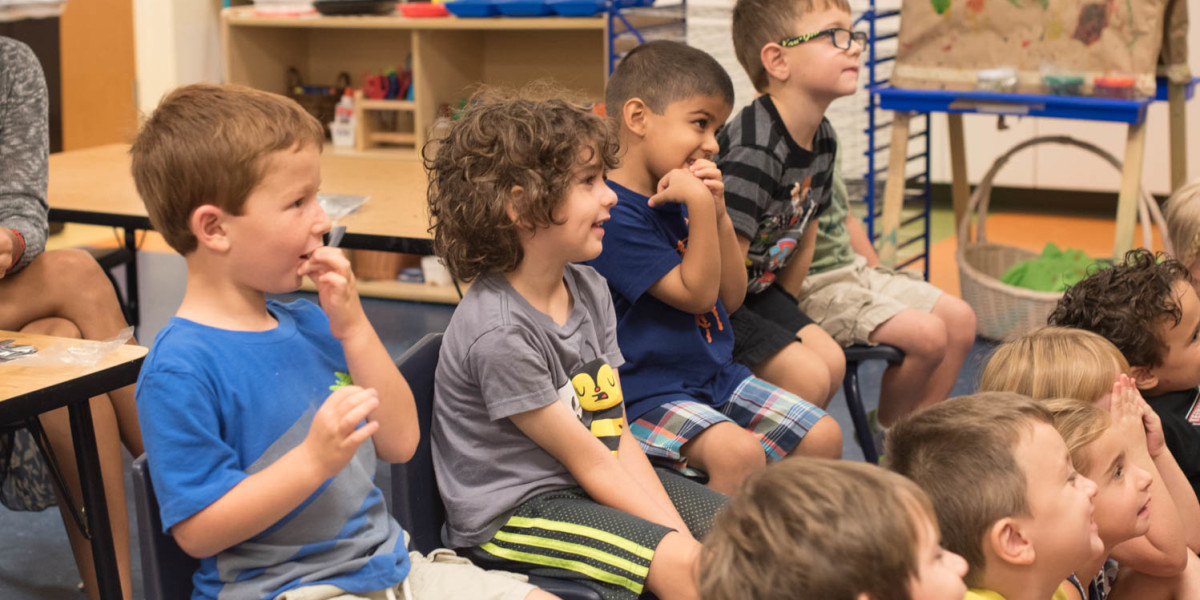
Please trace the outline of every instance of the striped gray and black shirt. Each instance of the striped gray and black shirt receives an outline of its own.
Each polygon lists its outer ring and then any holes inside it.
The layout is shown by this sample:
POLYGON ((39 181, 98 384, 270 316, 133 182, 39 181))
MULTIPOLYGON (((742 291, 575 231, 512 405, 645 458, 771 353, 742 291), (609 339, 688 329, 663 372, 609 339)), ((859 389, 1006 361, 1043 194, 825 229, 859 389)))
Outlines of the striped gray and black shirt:
POLYGON ((47 90, 41 65, 27 45, 9 38, 0 37, 0 226, 18 230, 26 242, 25 252, 15 267, 20 270, 43 251, 48 231, 46 194, 48 179, 48 109, 47 90))
POLYGON ((727 209, 737 234, 751 240, 747 261, 749 280, 747 293, 758 293, 773 284, 777 272, 785 267, 809 223, 829 205, 837 140, 836 134, 828 119, 823 119, 812 141, 811 151, 801 148, 790 136, 770 97, 764 94, 745 108, 724 127, 718 137, 720 148, 716 161, 723 174, 727 209))

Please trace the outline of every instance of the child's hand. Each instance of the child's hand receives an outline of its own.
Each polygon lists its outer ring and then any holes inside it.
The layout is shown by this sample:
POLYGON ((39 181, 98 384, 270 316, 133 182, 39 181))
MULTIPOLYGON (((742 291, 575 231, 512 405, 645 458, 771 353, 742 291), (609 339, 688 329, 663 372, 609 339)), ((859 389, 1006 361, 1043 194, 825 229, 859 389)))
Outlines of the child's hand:
POLYGON ((330 319, 331 333, 338 339, 344 341, 359 327, 365 324, 369 326, 356 289, 355 279, 348 260, 337 248, 321 247, 314 251, 309 258, 300 267, 299 274, 310 278, 317 287, 321 307, 330 319))
POLYGON ((725 212, 724 186, 721 172, 715 163, 706 159, 698 159, 690 165, 688 170, 695 176, 700 179, 711 192, 718 217, 722 216, 725 212))
POLYGON ((368 418, 379 405, 379 400, 375 389, 365 389, 355 386, 343 386, 327 397, 316 413, 302 448, 307 452, 312 463, 318 466, 324 479, 335 476, 348 464, 361 444, 378 430, 379 422, 369 421, 360 427, 359 423, 368 418))
POLYGON ((1165 440, 1162 427, 1161 419, 1145 400, 1137 389, 1135 384, 1130 380, 1129 386, 1132 390, 1134 398, 1142 413, 1142 421, 1146 436, 1148 453, 1152 459, 1157 459, 1162 453, 1165 448, 1165 440))
POLYGON ((1144 424, 1144 417, 1140 400, 1140 394, 1130 378, 1122 374, 1113 385, 1110 413, 1112 420, 1112 425, 1135 452, 1141 449, 1148 449, 1147 429, 1144 424))
POLYGON ((658 192, 648 199, 649 206, 655 207, 670 203, 689 204, 701 199, 706 200, 713 197, 707 185, 686 169, 674 169, 662 178, 658 184, 658 192))

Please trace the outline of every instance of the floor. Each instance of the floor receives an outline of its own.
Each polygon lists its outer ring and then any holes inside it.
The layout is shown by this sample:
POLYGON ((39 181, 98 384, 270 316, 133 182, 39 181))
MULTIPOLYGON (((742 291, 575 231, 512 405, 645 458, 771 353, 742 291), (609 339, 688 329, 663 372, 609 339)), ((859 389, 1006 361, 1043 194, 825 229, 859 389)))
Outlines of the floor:
MULTIPOLYGON (((5 543, 0 544, 0 600, 78 600, 86 597, 76 588, 79 580, 58 511, 52 509, 39 513, 19 513, 0 508, 0 531, 4 532, 5 543)), ((1066 230, 1071 232, 1070 244, 1099 257, 1111 252, 1112 220, 1060 216, 996 214, 988 222, 988 234, 992 240, 1037 250, 1048 240, 1060 240, 1066 230)), ((159 329, 166 323, 183 297, 183 258, 160 251, 166 248, 151 234, 145 243, 138 263, 143 311, 139 339, 148 346, 159 329)), ((396 357, 426 333, 444 330, 453 308, 445 305, 366 299, 363 305, 389 351, 396 357)), ((958 291, 958 275, 954 260, 955 244, 949 211, 945 209, 934 211, 931 282, 952 294, 958 291)), ((957 395, 972 392, 991 345, 983 341, 977 342, 966 362, 953 393, 957 395)), ((69 225, 66 233, 52 239, 51 247, 111 243, 109 231, 69 225)), ((853 441, 853 429, 840 391, 829 410, 845 431, 845 458, 861 460, 861 452, 853 441)), ((865 403, 870 408, 878 404, 878 381, 884 365, 867 363, 860 369, 865 403)), ((142 598, 136 528, 133 535, 134 598, 142 598)), ((130 514, 134 513, 131 484, 127 481, 130 514)))

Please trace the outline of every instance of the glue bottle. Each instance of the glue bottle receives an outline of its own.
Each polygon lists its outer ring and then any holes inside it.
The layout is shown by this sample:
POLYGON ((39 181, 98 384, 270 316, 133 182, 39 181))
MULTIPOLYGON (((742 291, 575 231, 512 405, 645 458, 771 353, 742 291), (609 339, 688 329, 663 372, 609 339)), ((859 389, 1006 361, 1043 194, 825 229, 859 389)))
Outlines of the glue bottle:
POLYGON ((349 124, 353 123, 354 113, 354 97, 352 88, 347 87, 342 96, 335 109, 335 122, 349 124))
POLYGON ((349 148, 355 146, 355 137, 354 90, 348 86, 335 108, 334 115, 334 121, 330 126, 331 136, 335 147, 349 148))

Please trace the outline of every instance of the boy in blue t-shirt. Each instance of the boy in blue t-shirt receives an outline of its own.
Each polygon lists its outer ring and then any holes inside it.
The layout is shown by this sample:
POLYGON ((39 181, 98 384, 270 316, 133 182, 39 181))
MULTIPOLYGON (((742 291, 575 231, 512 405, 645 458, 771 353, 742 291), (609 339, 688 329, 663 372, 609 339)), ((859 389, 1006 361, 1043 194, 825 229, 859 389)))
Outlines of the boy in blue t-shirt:
POLYGON ((133 176, 155 228, 187 261, 187 290, 176 315, 160 332, 139 376, 137 404, 163 525, 185 552, 202 560, 193 580, 193 598, 252 599, 301 596, 310 599, 377 593, 407 598, 470 597, 506 598, 551 597, 522 583, 468 566, 430 563, 407 553, 403 531, 389 514, 374 480, 376 459, 400 463, 411 458, 420 437, 412 394, 363 312, 348 261, 340 252, 322 245, 331 223, 315 198, 320 184, 321 125, 292 101, 273 94, 235 86, 192 85, 170 92, 144 126, 132 148, 133 176), (317 285, 321 308, 303 300, 287 304, 267 300, 264 294, 296 291, 305 275, 317 285))
POLYGON ((630 428, 649 456, 679 468, 689 465, 708 473, 710 488, 731 494, 748 474, 792 452, 837 458, 841 451, 841 433, 836 423, 819 409, 789 393, 752 376, 749 369, 732 361, 733 335, 727 312, 741 305, 748 280, 734 229, 725 210, 721 174, 711 159, 718 150, 715 133, 731 112, 733 86, 721 66, 705 52, 675 42, 650 42, 630 51, 610 78, 606 93, 609 116, 619 121, 622 165, 610 173, 609 184, 619 197, 606 230, 609 237, 600 256, 589 263, 608 279, 618 317, 618 339, 626 362, 622 372, 630 428))

